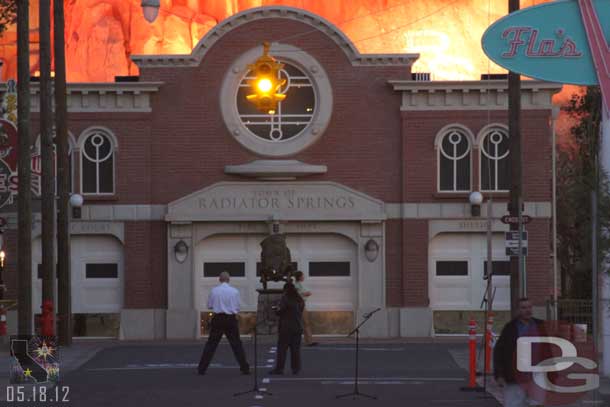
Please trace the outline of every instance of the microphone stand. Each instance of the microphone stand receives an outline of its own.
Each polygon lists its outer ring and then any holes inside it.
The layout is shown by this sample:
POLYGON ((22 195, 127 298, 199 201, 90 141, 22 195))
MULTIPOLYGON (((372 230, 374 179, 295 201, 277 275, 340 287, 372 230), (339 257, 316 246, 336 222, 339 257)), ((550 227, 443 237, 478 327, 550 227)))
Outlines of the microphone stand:
POLYGON ((253 340, 254 352, 254 374, 253 376, 254 384, 252 389, 246 391, 235 393, 233 397, 236 397, 252 393, 256 393, 258 395, 272 395, 272 393, 265 390, 260 390, 258 383, 258 376, 257 372, 258 368, 257 357, 258 350, 257 345, 257 333, 259 324, 257 320, 253 329, 254 341, 253 340))
POLYGON ((345 394, 335 396, 337 399, 352 396, 354 400, 358 396, 367 398, 377 400, 378 397, 359 392, 358 382, 359 380, 359 336, 360 328, 377 312, 382 308, 379 308, 363 316, 363 321, 352 331, 346 336, 351 337, 355 332, 356 338, 355 367, 354 389, 352 392, 345 394))

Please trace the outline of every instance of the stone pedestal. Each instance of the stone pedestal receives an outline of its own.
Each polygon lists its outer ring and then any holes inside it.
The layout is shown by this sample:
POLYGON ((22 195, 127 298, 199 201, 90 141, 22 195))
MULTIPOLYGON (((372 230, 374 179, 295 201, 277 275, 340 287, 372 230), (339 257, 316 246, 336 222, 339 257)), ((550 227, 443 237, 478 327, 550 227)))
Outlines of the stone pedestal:
POLYGON ((279 305, 283 292, 281 289, 258 289, 257 292, 259 293, 257 307, 257 315, 258 335, 276 335, 278 331, 278 327, 279 317, 273 307, 279 305))

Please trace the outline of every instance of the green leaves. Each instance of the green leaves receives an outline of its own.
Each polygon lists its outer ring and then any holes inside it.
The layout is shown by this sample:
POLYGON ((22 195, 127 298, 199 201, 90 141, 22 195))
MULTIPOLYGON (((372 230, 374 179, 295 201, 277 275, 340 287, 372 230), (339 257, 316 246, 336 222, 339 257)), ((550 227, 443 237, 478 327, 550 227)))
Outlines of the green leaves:
MULTIPOLYGON (((563 296, 571 298, 591 298, 592 242, 592 220, 591 213, 593 193, 597 185, 598 215, 598 225, 601 231, 610 231, 610 184, 607 175, 601 171, 598 159, 600 122, 601 118, 601 95, 598 87, 588 87, 585 95, 574 95, 564 110, 577 122, 570 130, 575 145, 558 152, 557 167, 557 228, 558 248, 557 255, 561 271, 562 289, 563 296)), ((598 233, 598 258, 602 260, 610 251, 610 233, 598 233)))

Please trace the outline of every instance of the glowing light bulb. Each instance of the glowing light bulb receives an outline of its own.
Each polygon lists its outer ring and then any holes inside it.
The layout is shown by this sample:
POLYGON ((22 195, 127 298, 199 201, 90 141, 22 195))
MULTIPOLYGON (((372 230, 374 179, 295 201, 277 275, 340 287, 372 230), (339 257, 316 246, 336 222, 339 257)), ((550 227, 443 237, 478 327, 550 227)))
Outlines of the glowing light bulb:
POLYGON ((272 89, 272 82, 268 79, 262 79, 257 82, 257 87, 259 90, 259 91, 267 93, 268 92, 272 89))

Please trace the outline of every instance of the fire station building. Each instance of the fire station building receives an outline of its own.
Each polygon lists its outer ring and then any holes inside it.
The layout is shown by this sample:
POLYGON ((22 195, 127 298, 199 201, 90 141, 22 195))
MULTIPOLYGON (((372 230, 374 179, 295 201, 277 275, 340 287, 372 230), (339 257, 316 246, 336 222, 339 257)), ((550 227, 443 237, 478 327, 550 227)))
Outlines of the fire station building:
MULTIPOLYGON (((68 96, 73 191, 85 196, 81 219, 71 219, 72 306, 79 332, 84 335, 115 336, 126 339, 197 338, 204 334, 207 295, 224 269, 231 273, 231 284, 240 289, 244 320, 256 311, 261 246, 273 223, 280 226, 297 267, 305 273, 307 285, 313 294, 307 302, 317 335, 344 333, 363 313, 382 308, 365 328, 366 336, 393 337, 431 336, 466 329, 465 314, 480 310, 485 288, 487 205, 482 206, 480 216, 472 216, 469 194, 476 190, 493 199, 494 310, 509 310, 509 277, 503 237, 508 228, 499 218, 507 213, 510 174, 507 121, 508 87, 505 80, 439 82, 410 72, 418 54, 361 54, 334 25, 308 12, 290 7, 267 7, 248 10, 223 21, 202 38, 190 55, 133 56, 139 68, 138 78, 119 78, 113 83, 70 83, 68 96), (250 91, 250 65, 262 54, 262 42, 271 42, 270 54, 283 63, 281 92, 287 96, 274 115, 260 113, 245 97, 250 91)), ((551 224, 551 163, 552 95, 560 90, 560 85, 526 80, 522 85, 523 188, 525 213, 530 215, 527 288, 539 314, 552 293, 551 224)), ((4 208, 10 224, 5 234, 7 296, 16 299, 16 205, 4 208)), ((40 217, 33 226, 33 310, 40 310, 40 217)), ((39 88, 32 84, 33 120, 38 121, 39 88)), ((10 331, 16 330, 16 315, 9 314, 10 331)))

